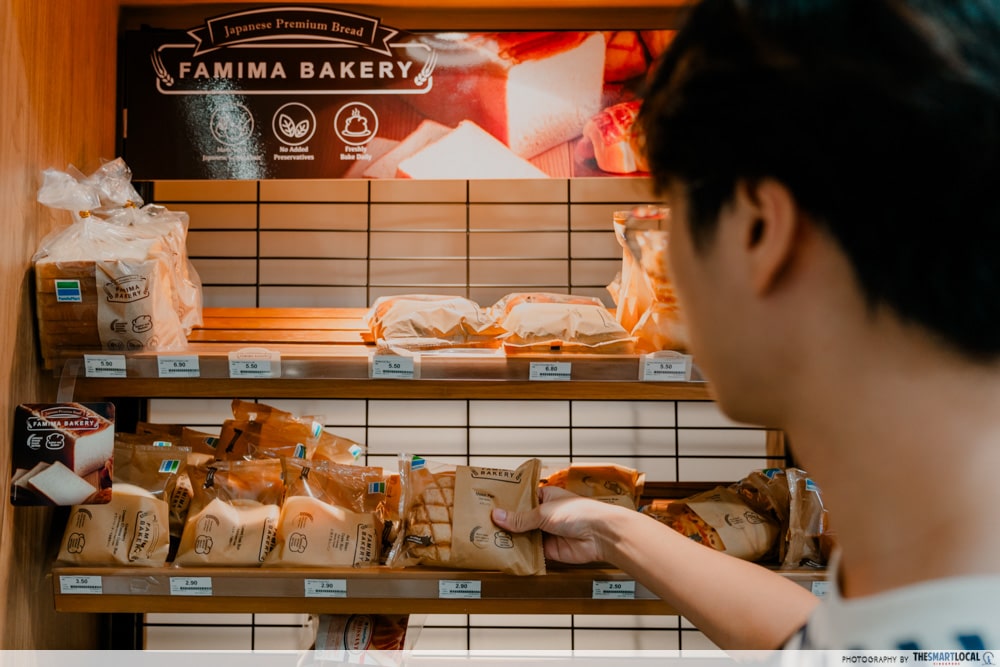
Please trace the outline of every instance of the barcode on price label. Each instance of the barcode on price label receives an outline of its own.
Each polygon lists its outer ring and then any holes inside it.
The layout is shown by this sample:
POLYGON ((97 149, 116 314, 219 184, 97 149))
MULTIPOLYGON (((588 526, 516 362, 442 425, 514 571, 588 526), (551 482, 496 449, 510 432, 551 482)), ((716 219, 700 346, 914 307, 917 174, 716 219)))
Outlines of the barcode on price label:
POLYGON ((85 371, 85 376, 91 378, 97 377, 104 378, 126 378, 126 359, 124 355, 84 355, 85 371))
POLYGON ((60 594, 95 594, 99 595, 103 593, 103 582, 101 576, 88 575, 90 576, 59 576, 60 594))
POLYGON ((212 596, 212 577, 170 577, 170 594, 177 596, 212 596))
POLYGON ((439 580, 439 598, 444 599, 479 599, 481 596, 481 581, 475 580, 439 580))
POLYGON ((571 368, 572 364, 569 362, 532 362, 529 366, 529 380, 536 381, 567 381, 571 379, 571 368))
POLYGON ((415 366, 413 357, 407 357, 386 355, 382 356, 377 355, 372 358, 371 377, 376 378, 415 379, 415 366))
POLYGON ((626 599, 630 600, 635 598, 635 581, 593 581, 592 596, 593 599, 626 599))
POLYGON ((160 356, 157 358, 158 374, 160 378, 171 377, 195 378, 200 377, 200 371, 199 358, 196 356, 160 356))
POLYGON ((305 591, 305 597, 334 598, 347 598, 347 581, 344 579, 305 579, 304 585, 305 591))

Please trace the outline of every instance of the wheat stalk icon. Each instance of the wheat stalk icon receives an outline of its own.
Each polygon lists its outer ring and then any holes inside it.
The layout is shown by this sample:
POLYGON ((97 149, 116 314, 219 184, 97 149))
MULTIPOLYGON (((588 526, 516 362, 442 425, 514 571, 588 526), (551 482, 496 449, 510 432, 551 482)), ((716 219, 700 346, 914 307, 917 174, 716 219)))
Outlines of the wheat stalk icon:
POLYGON ((166 87, 172 87, 174 84, 174 80, 167 70, 158 52, 154 50, 151 54, 151 60, 153 68, 159 80, 161 80, 166 87))
POLYGON ((432 50, 428 59, 419 73, 415 76, 414 81, 415 85, 421 86, 430 79, 437 63, 437 51, 432 50))

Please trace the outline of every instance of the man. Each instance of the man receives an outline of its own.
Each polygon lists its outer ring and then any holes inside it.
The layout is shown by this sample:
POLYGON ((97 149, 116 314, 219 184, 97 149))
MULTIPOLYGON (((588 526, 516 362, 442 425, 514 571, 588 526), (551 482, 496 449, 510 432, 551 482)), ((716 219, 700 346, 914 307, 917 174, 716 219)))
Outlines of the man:
POLYGON ((724 648, 935 649, 1000 647, 1000 400, 1000 48, 1000 4, 995 0, 703 0, 692 11, 652 80, 640 120, 653 180, 673 210, 668 262, 690 332, 690 344, 722 410, 734 419, 785 429, 798 459, 822 489, 840 545, 831 567, 832 591, 822 603, 804 589, 769 571, 697 545, 646 517, 547 487, 537 511, 494 515, 497 524, 514 532, 540 528, 546 532, 546 555, 562 562, 609 561, 635 576, 724 648))

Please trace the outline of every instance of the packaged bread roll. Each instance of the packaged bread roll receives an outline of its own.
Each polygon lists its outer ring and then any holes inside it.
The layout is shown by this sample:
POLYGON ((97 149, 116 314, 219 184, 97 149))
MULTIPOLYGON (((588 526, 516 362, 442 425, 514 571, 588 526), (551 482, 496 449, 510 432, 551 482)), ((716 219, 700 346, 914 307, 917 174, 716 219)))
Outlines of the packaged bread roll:
POLYGON ((300 459, 284 459, 288 490, 280 512, 275 546, 265 561, 264 566, 337 567, 364 567, 378 565, 380 558, 382 523, 382 506, 385 500, 385 484, 381 468, 308 462, 300 459))
POLYGON ((486 311, 473 301, 462 297, 441 295, 408 294, 395 296, 381 297, 374 302, 365 317, 371 342, 380 342, 385 347, 412 350, 458 347, 495 347, 499 345, 495 337, 501 332, 486 311))
POLYGON ((115 449, 114 477, 110 503, 103 505, 76 506, 72 510, 61 542, 58 560, 63 563, 81 565, 104 565, 163 566, 166 562, 170 547, 170 510, 167 498, 180 472, 185 469, 187 451, 181 448, 140 445, 117 445, 115 449))
POLYGON ((281 501, 284 493, 281 462, 275 458, 258 460, 218 461, 189 470, 194 495, 174 564, 180 566, 236 566, 253 567, 261 565, 274 544, 281 501))
POLYGON ((554 486, 565 489, 581 496, 594 498, 607 503, 636 509, 644 487, 645 475, 633 469, 611 463, 573 463, 566 468, 561 469, 547 476, 540 482, 542 486, 554 486))
POLYGON ((772 519, 757 512, 747 504, 739 494, 730 488, 720 486, 682 500, 656 501, 640 510, 697 542, 744 560, 758 561, 773 551, 779 533, 779 527, 772 519))
POLYGON ((545 567, 540 530, 513 535, 492 523, 491 514, 494 507, 520 512, 536 507, 540 465, 539 459, 530 459, 514 470, 473 466, 458 466, 429 462, 419 457, 403 455, 399 464, 404 507, 402 526, 386 562, 391 568, 418 565, 479 570, 496 570, 518 575, 544 574, 545 567))

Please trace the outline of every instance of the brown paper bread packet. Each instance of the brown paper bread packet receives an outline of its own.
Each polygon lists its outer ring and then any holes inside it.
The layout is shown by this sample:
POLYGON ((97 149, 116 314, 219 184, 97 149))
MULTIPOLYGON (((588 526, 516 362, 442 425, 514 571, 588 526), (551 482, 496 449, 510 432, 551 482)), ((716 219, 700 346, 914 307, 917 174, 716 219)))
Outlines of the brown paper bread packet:
POLYGON ((400 476, 404 506, 402 526, 387 560, 389 567, 405 567, 417 565, 462 569, 499 571, 519 575, 545 574, 541 532, 537 530, 513 535, 492 523, 491 512, 495 507, 511 511, 525 511, 538 506, 537 489, 541 465, 539 459, 530 459, 513 470, 486 467, 453 465, 426 461, 418 456, 402 455, 400 462, 400 476))
POLYGON ((381 468, 306 461, 301 459, 283 459, 287 491, 280 513, 275 546, 263 563, 270 567, 365 567, 378 565, 380 560, 385 492, 384 476, 381 468))
POLYGON ((277 459, 218 461, 189 469, 194 495, 174 564, 180 566, 233 566, 256 567, 262 563, 273 546, 284 492, 281 461, 277 459))
POLYGON ((633 509, 637 509, 645 484, 645 474, 624 466, 610 463, 572 463, 567 467, 553 472, 540 481, 540 486, 554 486, 565 489, 581 496, 594 498, 600 501, 633 509))
POLYGON ((738 558, 750 561, 759 561, 773 551, 779 532, 779 527, 771 518, 755 511, 731 488, 720 486, 681 500, 664 501, 657 500, 639 510, 695 541, 738 558))
POLYGON ((76 506, 72 510, 61 542, 58 560, 63 563, 78 565, 122 565, 155 567, 165 565, 170 550, 170 513, 168 495, 176 482, 177 475, 185 469, 187 452, 184 448, 139 445, 120 445, 115 447, 115 462, 111 501, 105 505, 76 506))
POLYGON ((339 615, 322 614, 318 619, 315 642, 311 648, 316 652, 312 658, 310 664, 319 667, 349 664, 358 661, 358 656, 366 656, 360 661, 386 667, 394 667, 404 664, 404 650, 412 648, 416 643, 408 615, 362 614, 339 615))

